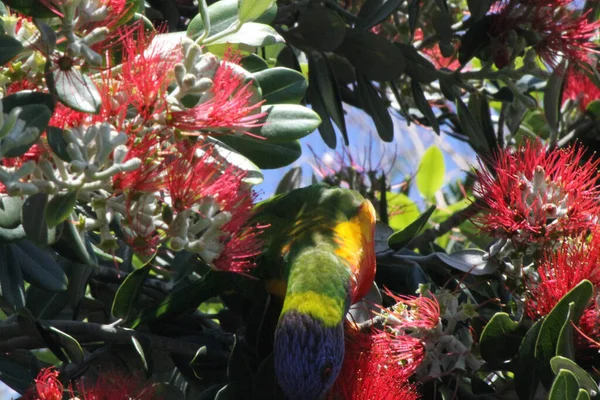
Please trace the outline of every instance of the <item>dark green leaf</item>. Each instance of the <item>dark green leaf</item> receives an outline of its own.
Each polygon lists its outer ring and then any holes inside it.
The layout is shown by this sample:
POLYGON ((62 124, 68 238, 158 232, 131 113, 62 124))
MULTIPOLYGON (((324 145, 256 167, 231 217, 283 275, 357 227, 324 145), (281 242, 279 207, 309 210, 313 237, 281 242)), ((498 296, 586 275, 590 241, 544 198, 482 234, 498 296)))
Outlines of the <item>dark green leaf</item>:
POLYGON ((56 17, 56 14, 51 11, 39 0, 3 0, 3 3, 8 6, 12 9, 24 15, 39 18, 47 18, 56 17))
POLYGON ((251 129, 251 133, 264 137, 271 143, 292 142, 305 136, 317 129, 321 121, 317 113, 310 109, 301 105, 287 104, 276 104, 262 107, 262 112, 268 113, 261 121, 264 125, 258 128, 251 129))
POLYGON ((550 361, 556 354, 558 340, 561 333, 567 323, 570 323, 569 318, 575 321, 580 319, 592 296, 594 290, 591 282, 584 280, 564 296, 556 305, 543 321, 535 348, 535 356, 541 367, 541 377, 544 382, 549 385, 552 374, 550 368, 550 361), (572 313, 569 313, 569 303, 573 303, 572 313))
POLYGON ((69 71, 64 71, 58 70, 53 72, 54 78, 54 83, 59 100, 68 107, 81 112, 95 114, 99 112, 102 102, 100 95, 96 86, 89 76, 82 74, 78 69, 72 69, 69 71))
POLYGON ((481 335, 480 344, 480 351, 483 359, 492 365, 499 365, 503 362, 512 358, 517 352, 525 333, 517 321, 513 321, 507 313, 500 312, 495 314, 492 318, 486 325, 481 335))
POLYGON ((408 10, 409 26, 411 34, 414 38, 414 33, 417 26, 420 14, 420 6, 421 0, 409 0, 408 10))
POLYGON ((560 370, 568 370, 573 373, 577 380, 580 387, 586 390, 590 393, 594 392, 598 392, 598 385, 592 377, 582 368, 573 361, 567 358, 560 356, 556 356, 551 359, 550 363, 552 370, 555 374, 558 374, 560 370))
POLYGON ((245 57, 240 60, 240 64, 243 68, 249 72, 254 73, 265 70, 269 68, 267 62, 257 55, 252 53, 245 57))
MULTIPOLYGON (((309 77, 311 88, 311 102, 317 97, 321 98, 316 100, 317 108, 324 107, 324 114, 316 110, 322 117, 322 121, 329 117, 335 123, 340 130, 344 139, 345 144, 348 145, 348 138, 342 102, 339 92, 338 84, 328 59, 321 53, 313 52, 308 56, 309 66, 309 77)), ((335 148, 335 143, 334 145, 329 147, 335 148)))
POLYGON ((416 106, 419 110, 425 117, 429 123, 436 134, 440 134, 439 124, 431 107, 429 103, 425 97, 424 93, 419 83, 415 80, 411 78, 411 90, 413 94, 413 98, 416 106))
POLYGON ((4 301, 11 305, 15 309, 19 309, 25 306, 24 285, 22 273, 17 261, 7 245, 0 246, 0 295, 4 301))
POLYGON ((490 38, 488 34, 492 21, 495 16, 488 15, 473 23, 461 38, 461 43, 459 49, 459 60, 462 66, 469 61, 481 50, 488 46, 490 42, 490 38))
POLYGON ((308 95, 312 108, 319 116, 321 120, 318 130, 322 139, 329 148, 335 149, 337 142, 336 132, 325 105, 318 87, 314 84, 310 84, 308 90, 308 95))
POLYGON ((590 394, 584 389, 579 389, 579 392, 577 397, 576 400, 591 400, 590 394))
POLYGON ((404 229, 395 233, 389 237, 388 242, 389 247, 394 250, 400 250, 407 246, 410 242, 418 233, 425 225, 437 207, 433 204, 429 209, 422 214, 417 219, 404 229))
POLYGON ((50 234, 46 221, 45 214, 46 205, 48 201, 48 195, 44 193, 38 193, 27 198, 23 205, 21 217, 23 227, 28 238, 37 244, 44 245, 48 244, 53 235, 50 234))
POLYGON ((35 319, 55 319, 65 308, 69 302, 69 296, 68 292, 51 292, 43 290, 31 285, 26 292, 26 306, 35 319))
POLYGON ((273 169, 286 166, 297 160, 301 154, 301 147, 298 141, 276 143, 266 140, 255 139, 248 136, 239 137, 226 135, 219 137, 219 140, 230 146, 246 157, 261 169, 273 169))
POLYGON ((489 153, 490 149, 485 138, 481 133, 477 122, 469 110, 469 109, 460 98, 456 98, 457 114, 462 130, 469 138, 471 145, 478 154, 483 155, 489 153))
POLYGON ((427 84, 436 80, 436 75, 437 71, 434 65, 417 51, 412 45, 398 42, 393 42, 401 51, 406 61, 406 65, 405 72, 410 78, 415 79, 421 83, 427 84))
POLYGON ((484 17, 488 11, 494 1, 492 0, 467 0, 469 11, 473 20, 478 20, 484 17))
POLYGON ((40 104, 32 104, 21 107, 23 108, 18 118, 26 123, 25 128, 38 128, 38 134, 26 143, 15 146, 14 139, 9 137, 2 139, 2 148, 10 148, 4 151, 4 157, 19 157, 26 153, 46 128, 49 121, 52 116, 50 109, 44 105, 40 104))
POLYGON ((275 194, 283 194, 300 187, 302 182, 302 169, 299 167, 294 167, 289 170, 283 177, 280 181, 276 189, 275 194))
POLYGON ((520 400, 525 400, 533 399, 539 385, 540 380, 539 373, 539 364, 534 355, 536 342, 543 322, 539 320, 528 331, 519 348, 518 356, 515 361, 515 368, 514 372, 515 378, 515 388, 520 400))
POLYGON ((366 0, 362 6, 358 14, 359 20, 356 24, 357 28, 368 30, 382 22, 400 6, 401 2, 400 0, 366 0))
POLYGON ((151 269, 149 265, 131 272, 120 286, 115 295, 112 307, 112 314, 117 318, 127 320, 132 315, 132 311, 136 305, 144 285, 146 279, 151 269))
POLYGON ((343 41, 347 30, 344 20, 333 10, 316 5, 303 9, 298 19, 296 28, 290 30, 285 38, 292 44, 310 48, 319 51, 333 51, 337 49, 343 41), (327 30, 322 28, 327 26, 327 30))
POLYGON ((24 107, 33 104, 39 104, 44 105, 53 112, 55 107, 55 100, 52 94, 29 91, 20 91, 20 92, 7 96, 2 99, 3 108, 3 112, 6 113, 17 107, 24 107))
POLYGON ((64 271, 49 253, 26 240, 17 243, 8 245, 6 248, 12 250, 13 255, 18 262, 27 281, 41 289, 52 292, 61 292, 67 290, 68 281, 64 271))
POLYGON ((4 34, 0 34, 0 65, 4 65, 11 60, 23 50, 21 42, 11 36, 4 34))
POLYGON ((363 74, 358 77, 357 88, 357 94, 362 107, 372 118, 380 138, 384 141, 389 142, 393 141, 394 134, 393 123, 388 108, 370 82, 363 74))
POLYGON ((569 400, 574 399, 578 396, 579 390, 579 386, 577 381, 574 375, 570 371, 566 370, 561 370, 556 377, 550 391, 548 399, 551 400, 569 400))
POLYGON ((160 382, 153 385, 153 392, 155 396, 159 399, 178 400, 185 400, 186 398, 185 394, 178 387, 173 384, 169 384, 164 382, 160 382))
POLYGON ((405 69, 405 61, 400 49, 382 36, 366 31, 348 28, 344 40, 336 52, 347 58, 360 74, 361 72, 368 80, 381 81, 392 81, 400 77, 405 69))
POLYGON ((564 72, 560 72, 565 68, 558 67, 552 72, 546 84, 543 101, 545 117, 551 129, 555 132, 558 130, 559 126, 560 108, 562 101, 562 96, 564 80, 564 72))
POLYGON ((303 74, 287 68, 276 67, 257 72, 254 75, 259 84, 262 91, 262 97, 266 104, 278 104, 282 103, 299 104, 304 97, 308 84, 303 74))
POLYGON ((152 375, 153 365, 152 355, 151 348, 151 342, 149 338, 145 336, 140 335, 137 337, 134 335, 131 336, 131 341, 137 354, 139 355, 143 365, 145 371, 148 377, 152 375))
POLYGON ((469 95, 468 107, 482 134, 487 143, 488 149, 493 149, 497 147, 496 138, 490 112, 490 107, 486 97, 483 95, 476 92, 469 95))
POLYGON ((67 219, 73 210, 76 204, 78 193, 77 191, 70 191, 68 192, 55 194, 50 200, 47 205, 45 214, 46 222, 49 228, 53 228, 67 219))
POLYGON ((31 387, 35 379, 36 375, 29 366, 26 366, 12 359, 5 355, 0 355, 0 380, 5 384, 21 394, 31 387))
POLYGON ((2 196, 0 199, 0 227, 10 229, 17 228, 20 224, 20 219, 21 209, 24 203, 24 199, 20 197, 14 197, 2 196))
POLYGON ((38 323, 40 333, 51 351, 60 359, 64 362, 68 362, 79 363, 83 361, 84 354, 80 344, 75 338, 50 325, 45 325, 38 323))
POLYGON ((214 399, 215 400, 238 400, 246 397, 248 393, 249 389, 247 386, 239 382, 230 382, 219 391, 214 399))
POLYGON ((59 128, 51 126, 47 128, 47 140, 50 147, 55 154, 64 161, 69 162, 71 161, 71 158, 67 151, 68 142, 64 138, 63 130, 59 128))
POLYGON ((252 374, 252 372, 249 367, 244 348, 243 341, 242 343, 236 335, 235 340, 231 354, 229 360, 227 371, 227 375, 230 381, 234 381, 241 382, 247 381, 252 374))

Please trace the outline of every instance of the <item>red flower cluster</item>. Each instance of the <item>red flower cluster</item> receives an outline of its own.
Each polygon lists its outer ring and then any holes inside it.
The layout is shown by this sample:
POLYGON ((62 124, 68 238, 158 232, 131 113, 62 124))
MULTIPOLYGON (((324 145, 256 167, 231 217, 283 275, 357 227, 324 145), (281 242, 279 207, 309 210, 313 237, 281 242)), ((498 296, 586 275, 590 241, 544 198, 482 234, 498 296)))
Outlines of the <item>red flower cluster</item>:
POLYGON ((563 92, 563 102, 569 99, 576 101, 579 101, 578 105, 581 111, 585 111, 588 105, 595 100, 600 100, 600 89, 589 79, 587 75, 582 69, 583 68, 575 65, 568 68, 566 72, 566 80, 563 92))
POLYGON ((600 21, 589 22, 586 15, 580 15, 573 6, 574 0, 499 0, 492 7, 492 22, 488 33, 492 39, 492 56, 498 69, 504 67, 508 61, 512 50, 511 36, 517 34, 525 39, 528 46, 532 46, 540 57, 549 65, 555 67, 560 58, 565 58, 571 61, 586 61, 590 52, 594 51, 594 43, 590 41, 600 26, 600 21))
MULTIPOLYGON (((109 373, 99 377, 95 384, 86 388, 82 381, 77 382, 74 389, 73 384, 69 384, 68 390, 70 399, 89 400, 156 400, 159 398, 154 387, 143 382, 136 376, 131 376, 114 373, 109 373)), ((42 369, 35 380, 35 385, 22 397, 26 400, 59 400, 63 399, 64 385, 58 380, 59 374, 53 367, 42 369)))
POLYGON ((347 327, 345 357, 341 372, 330 392, 329 400, 417 400, 419 395, 414 386, 408 383, 408 378, 412 375, 424 356, 423 349, 419 340, 405 335, 396 336, 390 333, 374 330, 369 333, 364 333, 352 327, 347 327))
POLYGON ((595 182, 599 162, 581 163, 583 148, 573 148, 548 150, 539 142, 529 142, 513 150, 509 149, 500 150, 491 162, 494 172, 486 170, 481 162, 481 170, 477 172, 479 184, 475 189, 476 194, 485 201, 484 214, 476 219, 481 229, 494 235, 512 240, 517 249, 524 249, 532 244, 545 245, 566 236, 572 237, 591 228, 597 224, 597 217, 600 213, 599 190, 595 182))

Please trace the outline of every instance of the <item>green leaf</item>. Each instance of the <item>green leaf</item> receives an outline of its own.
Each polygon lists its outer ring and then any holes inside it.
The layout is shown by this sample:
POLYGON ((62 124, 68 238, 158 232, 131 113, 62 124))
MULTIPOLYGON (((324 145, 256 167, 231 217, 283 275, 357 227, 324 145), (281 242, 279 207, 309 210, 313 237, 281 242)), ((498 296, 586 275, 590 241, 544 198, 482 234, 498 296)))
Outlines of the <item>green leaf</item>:
POLYGON ((144 336, 137 337, 134 335, 131 336, 131 341, 137 354, 139 355, 143 365, 144 369, 149 377, 152 373, 152 365, 153 367, 151 352, 151 346, 150 339, 144 336))
MULTIPOLYGON (((562 99, 562 95, 564 80, 564 75, 563 68, 558 67, 552 72, 546 84, 543 101, 544 109, 544 113, 549 126, 555 132, 557 132, 559 126, 560 110, 562 99)), ((562 63, 562 64, 564 68, 564 63, 562 63)))
POLYGON ((236 32, 218 39, 210 42, 210 46, 221 44, 243 44, 255 47, 269 46, 278 43, 283 43, 284 39, 279 35, 275 29, 268 25, 255 22, 247 22, 236 32))
POLYGON ((68 107, 81 112, 96 114, 100 111, 102 100, 96 86, 89 76, 82 74, 78 69, 72 69, 69 71, 64 71, 58 70, 53 73, 54 79, 54 83, 59 100, 68 107))
POLYGON ((67 290, 68 281, 65 272, 49 253, 26 240, 24 240, 17 243, 6 246, 7 251, 11 251, 14 257, 21 269, 27 281, 39 288, 51 292, 61 292, 67 290))
POLYGON ((24 285, 22 273, 12 252, 8 248, 6 245, 0 247, 0 296, 5 302, 9 304, 15 309, 19 309, 25 306, 24 285))
POLYGON ((439 147, 432 145, 426 150, 421 159, 415 179, 417 187, 422 196, 427 199, 433 198, 435 194, 443 186, 445 175, 445 166, 443 154, 439 147))
POLYGON ((21 220, 20 216, 22 207, 24 202, 24 199, 20 197, 11 197, 4 195, 0 197, 0 227, 5 228, 12 229, 18 227, 20 224, 21 220))
POLYGON ((45 214, 46 222, 49 228, 53 228, 64 221, 69 217, 75 206, 77 201, 78 191, 70 191, 68 192, 55 194, 50 200, 47 205, 45 214))
POLYGON ((27 143, 15 142, 15 138, 8 136, 2 139, 1 146, 5 157, 19 157, 26 153, 46 128, 49 121, 52 116, 50 109, 44 105, 40 104, 24 105, 18 119, 26 123, 24 128, 38 128, 37 136, 31 138, 27 143))
POLYGON ((254 73, 268 69, 269 67, 268 63, 264 59, 253 53, 244 57, 240 60, 240 64, 243 68, 249 72, 254 73))
POLYGON ((382 36, 366 31, 348 28, 344 40, 337 50, 337 52, 347 58, 356 69, 370 80, 379 81, 391 81, 397 79, 404 72, 405 66, 405 60, 399 48, 382 36))
POLYGON ((262 91, 262 97, 266 104, 278 104, 282 103, 299 104, 304 97, 308 84, 304 75, 291 69, 279 67, 276 67, 253 73, 260 86, 262 91))
POLYGON ((561 370, 556 377, 550 391, 548 399, 551 400, 570 400, 574 399, 578 396, 579 390, 579 386, 577 381, 574 375, 570 371, 566 370, 561 370))
POLYGON ((46 245, 56 239, 56 234, 55 230, 49 230, 46 222, 45 213, 46 205, 48 201, 48 195, 44 193, 38 193, 27 198, 24 203, 21 212, 21 219, 23 227, 28 238, 37 244, 46 245))
POLYGON ((492 365, 499 365, 503 362, 512 358, 517 352, 525 333, 516 321, 513 321, 507 313, 499 312, 494 315, 485 326, 480 339, 480 351, 483 359, 492 365))
POLYGON ((419 218, 413 222, 404 229, 400 231, 396 232, 389 237, 388 242, 389 247, 395 250, 400 250, 407 246, 410 242, 419 232, 425 225, 437 207, 433 204, 429 209, 419 216, 419 218))
POLYGON ((25 393, 26 390, 30 388, 33 383, 36 376, 29 364, 27 366, 12 359, 7 355, 0 355, 0 380, 5 384, 14 390, 20 393, 25 393))
POLYGON ((68 143, 64 138, 63 129, 51 126, 47 128, 46 133, 47 140, 49 145, 52 150, 58 157, 64 161, 69 162, 71 161, 71 158, 67 151, 68 143))
MULTIPOLYGON (((210 21, 210 27, 209 36, 213 36, 227 29, 238 20, 238 0, 222 0, 212 4, 208 8, 208 13, 210 21)), ((199 13, 189 23, 186 34, 189 38, 194 39, 198 38, 204 31, 205 24, 200 13, 199 13)))
POLYGON ((294 167, 289 170, 283 177, 280 181, 276 189, 275 194, 282 194, 301 187, 302 179, 302 169, 299 167, 294 167))
POLYGON ((598 385, 592 377, 582 368, 573 361, 567 358, 560 356, 556 356, 551 359, 550 363, 553 373, 558 374, 562 370, 567 370, 571 372, 576 378, 578 382, 579 386, 590 393, 598 393, 598 385))
POLYGON ((380 138, 386 142, 392 142, 394 135, 393 123, 387 106, 386 105, 372 85, 364 75, 359 75, 357 83, 357 93, 361 106, 372 118, 380 138))
POLYGON ((334 11, 328 8, 315 4, 314 6, 303 9, 298 17, 297 26, 286 35, 286 40, 291 44, 301 48, 309 48, 318 51, 334 51, 341 45, 347 30, 344 20, 334 11), (327 26, 327 30, 322 28, 327 26))
POLYGON ((356 24, 357 28, 368 30, 382 22, 401 5, 401 0, 366 0, 360 9, 358 14, 359 20, 356 24))
POLYGON ((424 93, 419 83, 415 80, 411 78, 411 90, 415 104, 415 105, 428 121, 432 129, 439 135, 440 131, 439 124, 435 115, 429 103, 426 98, 424 93))
POLYGON ((593 286, 591 282, 584 280, 563 297, 546 317, 542 323, 540 331, 535 347, 535 357, 539 362, 541 369, 541 379, 549 386, 552 375, 550 368, 550 361, 556 354, 558 340, 566 324, 570 323, 569 319, 576 321, 580 319, 593 294, 593 286), (574 304, 571 314, 569 311, 571 302, 574 304))
POLYGON ((8 6, 12 9, 24 15, 39 18, 47 18, 56 17, 56 14, 50 10, 39 0, 3 0, 3 3, 8 6))
POLYGON ((83 361, 84 355, 82 348, 78 341, 70 335, 52 326, 47 326, 40 324, 38 325, 41 327, 40 334, 43 330, 46 334, 48 339, 54 342, 55 345, 58 345, 62 354, 57 354, 53 351, 57 357, 64 361, 66 356, 67 360, 73 363, 79 363, 83 361))
POLYGON ((329 115, 321 94, 316 84, 310 84, 308 88, 308 96, 311 104, 311 108, 318 114, 321 120, 321 123, 318 128, 319 133, 322 139, 327 146, 332 149, 335 149, 337 144, 337 138, 335 129, 329 115))
POLYGON ((533 399, 539 385, 540 378, 539 373, 539 364, 534 355, 536 342, 540 332, 543 320, 539 320, 530 328, 522 342, 516 359, 514 364, 515 388, 518 395, 521 400, 533 399))
MULTIPOLYGON (((316 104, 316 110, 323 120, 330 118, 340 130, 347 146, 348 144, 348 138, 342 101, 339 92, 338 84, 328 59, 325 55, 315 52, 311 52, 308 58, 310 86, 312 86, 310 93, 310 99, 314 107, 316 104)), ((335 148, 335 139, 331 145, 325 140, 331 148, 335 148)), ((333 127, 330 131, 334 132, 333 127)))
POLYGON ((590 394, 584 389, 579 389, 579 392, 577 397, 576 400, 591 400, 590 394))
POLYGON ((267 113, 266 117, 260 121, 263 125, 261 127, 252 129, 251 133, 264 137, 271 143, 290 142, 301 138, 313 132, 320 124, 321 120, 315 112, 304 106, 287 104, 279 104, 262 107, 261 111, 267 113))
POLYGON ((11 36, 4 34, 0 34, 0 65, 4 65, 11 60, 20 53, 23 49, 21 42, 11 36))
POLYGON ((416 80, 421 83, 428 84, 436 80, 436 75, 437 71, 434 65, 427 59, 420 54, 412 45, 398 42, 393 42, 401 51, 406 61, 406 67, 405 71, 408 76, 414 80, 416 80))
POLYGON ((112 314, 117 318, 127 320, 132 315, 132 311, 136 305, 143 288, 146 279, 150 272, 151 268, 149 265, 131 272, 120 286, 115 295, 112 306, 112 314))
POLYGON ((253 21, 257 19, 270 8, 275 4, 275 0, 239 0, 238 15, 239 21, 243 23, 253 21))
POLYGON ((45 93, 35 92, 29 90, 23 91, 7 96, 2 99, 3 108, 3 112, 6 113, 17 107, 24 107, 28 105, 37 104, 45 105, 53 114, 55 107, 55 98, 51 94, 45 93))
POLYGON ((421 214, 417 204, 404 193, 396 193, 386 192, 386 196, 388 203, 388 214, 391 215, 389 222, 390 227, 396 231, 403 230, 418 218, 421 214))
POLYGON ((469 109, 460 98, 456 98, 457 113, 461 128, 465 134, 469 137, 470 143, 476 152, 481 155, 489 153, 490 149, 487 142, 481 133, 477 122, 474 118, 469 109))
POLYGON ((261 140, 246 136, 240 136, 240 137, 228 135, 219 137, 219 140, 230 146, 262 169, 273 169, 286 166, 294 162, 300 157, 302 152, 299 141, 283 142, 273 142, 266 140, 261 140))
POLYGON ((477 124, 479 130, 482 134, 487 144, 487 148, 492 149, 497 147, 496 136, 491 118, 489 103, 484 95, 476 92, 469 95, 468 107, 473 117, 477 124))
MULTIPOLYGON (((174 384, 170 384, 165 382, 159 382, 152 386, 153 390, 153 394, 159 399, 180 400, 186 400, 186 396, 181 389, 174 384)), ((196 400, 201 400, 200 398, 196 400)))
POLYGON ((467 4, 472 18, 476 21, 484 17, 494 1, 494 0, 467 0, 467 4))

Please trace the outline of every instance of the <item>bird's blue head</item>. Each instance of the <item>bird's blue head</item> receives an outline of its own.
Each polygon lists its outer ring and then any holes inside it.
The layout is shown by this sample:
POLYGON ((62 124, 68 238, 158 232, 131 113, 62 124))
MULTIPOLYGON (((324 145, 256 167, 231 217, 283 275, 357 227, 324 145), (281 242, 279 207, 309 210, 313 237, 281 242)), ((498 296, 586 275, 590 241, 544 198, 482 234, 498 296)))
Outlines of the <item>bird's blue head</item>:
POLYGON ((335 381, 340 371, 344 356, 344 340, 343 323, 329 327, 319 320, 296 310, 291 310, 281 315, 276 331, 274 348, 275 372, 280 385, 289 400, 317 400, 322 398, 335 381))

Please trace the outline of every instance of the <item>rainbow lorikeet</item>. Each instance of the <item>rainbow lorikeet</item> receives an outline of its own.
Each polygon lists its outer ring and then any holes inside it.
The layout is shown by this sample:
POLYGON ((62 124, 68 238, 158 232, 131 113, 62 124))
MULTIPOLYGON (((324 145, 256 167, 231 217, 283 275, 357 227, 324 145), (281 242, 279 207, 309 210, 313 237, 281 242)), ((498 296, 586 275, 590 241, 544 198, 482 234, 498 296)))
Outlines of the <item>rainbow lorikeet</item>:
POLYGON ((268 226, 260 237, 265 241, 265 249, 257 261, 270 293, 283 299, 283 305, 276 327, 274 345, 274 365, 277 378, 284 393, 290 400, 310 400, 322 398, 333 383, 340 371, 344 356, 344 320, 350 306, 365 296, 372 286, 375 274, 374 232, 376 217, 372 204, 355 191, 318 185, 314 185, 279 195, 257 205, 254 221, 268 226))

